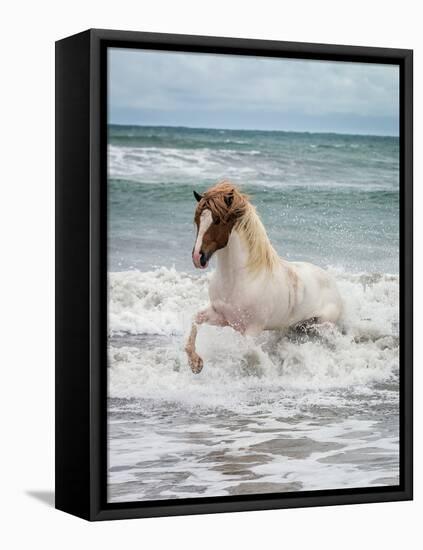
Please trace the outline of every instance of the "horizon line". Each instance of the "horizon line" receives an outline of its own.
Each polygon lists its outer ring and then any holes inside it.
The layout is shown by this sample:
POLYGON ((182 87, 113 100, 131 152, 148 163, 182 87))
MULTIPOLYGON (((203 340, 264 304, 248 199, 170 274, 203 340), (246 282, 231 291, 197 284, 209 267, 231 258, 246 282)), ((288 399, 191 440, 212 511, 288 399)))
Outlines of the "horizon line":
POLYGON ((296 130, 276 130, 268 129, 246 128, 227 128, 215 127, 193 126, 162 124, 145 124, 133 123, 133 124, 113 122, 107 122, 107 126, 126 126, 150 128, 178 128, 192 130, 205 130, 230 131, 253 132, 280 133, 296 133, 305 134, 328 135, 342 135, 366 137, 379 137, 400 138, 399 134, 387 134, 357 133, 353 133, 337 131, 322 131, 296 130))

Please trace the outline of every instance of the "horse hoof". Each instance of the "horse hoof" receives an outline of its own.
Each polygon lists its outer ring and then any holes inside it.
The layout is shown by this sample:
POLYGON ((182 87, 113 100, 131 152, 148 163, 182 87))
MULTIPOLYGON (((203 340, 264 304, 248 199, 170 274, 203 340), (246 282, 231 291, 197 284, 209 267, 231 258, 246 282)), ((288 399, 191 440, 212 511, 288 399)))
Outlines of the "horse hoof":
POLYGON ((196 374, 200 373, 203 367, 203 360, 197 355, 195 356, 190 358, 189 362, 192 372, 196 374))

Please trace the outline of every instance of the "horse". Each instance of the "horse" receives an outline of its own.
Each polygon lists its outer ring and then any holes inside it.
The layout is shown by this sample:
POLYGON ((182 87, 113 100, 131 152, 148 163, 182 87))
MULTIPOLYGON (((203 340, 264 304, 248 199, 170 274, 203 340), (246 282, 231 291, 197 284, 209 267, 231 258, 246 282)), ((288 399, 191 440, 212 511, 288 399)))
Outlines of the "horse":
POLYGON ((209 306, 194 317, 185 349, 192 372, 198 374, 203 369, 203 361, 196 351, 195 345, 198 327, 204 323, 222 327, 228 326, 247 336, 257 336, 264 330, 283 330, 287 328, 328 323, 335 326, 341 315, 342 301, 334 279, 320 267, 306 262, 289 262, 279 257, 272 245, 255 208, 247 196, 229 181, 221 181, 202 194, 193 191, 197 204, 194 219, 197 230, 195 242, 192 252, 192 260, 195 268, 206 269, 212 256, 217 258, 217 267, 209 282, 209 306))

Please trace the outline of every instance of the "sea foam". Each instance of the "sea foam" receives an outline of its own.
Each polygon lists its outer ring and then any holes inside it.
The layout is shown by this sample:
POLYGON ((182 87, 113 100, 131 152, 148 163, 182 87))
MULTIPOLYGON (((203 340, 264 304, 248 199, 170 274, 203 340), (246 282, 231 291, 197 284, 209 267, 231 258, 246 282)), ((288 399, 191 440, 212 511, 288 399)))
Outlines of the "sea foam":
MULTIPOLYGON (((195 406, 253 406, 273 402, 283 394, 286 399, 321 400, 323 394, 327 403, 334 397, 339 405, 345 391, 367 393, 376 385, 397 385, 399 344, 398 325, 399 281, 396 275, 360 273, 354 274, 332 269, 344 301, 344 313, 339 328, 322 327, 313 335, 305 336, 292 331, 279 332, 267 331, 256 338, 246 338, 229 328, 201 326, 197 340, 197 348, 205 363, 202 373, 195 377, 189 369, 184 351, 184 344, 195 312, 207 304, 207 275, 195 276, 172 269, 161 268, 150 272, 118 272, 109 274, 109 395, 118 398, 145 398, 179 401, 195 406), (336 395, 326 391, 332 388, 337 391, 336 395)), ((387 398, 397 399, 396 392, 387 392, 387 398)))

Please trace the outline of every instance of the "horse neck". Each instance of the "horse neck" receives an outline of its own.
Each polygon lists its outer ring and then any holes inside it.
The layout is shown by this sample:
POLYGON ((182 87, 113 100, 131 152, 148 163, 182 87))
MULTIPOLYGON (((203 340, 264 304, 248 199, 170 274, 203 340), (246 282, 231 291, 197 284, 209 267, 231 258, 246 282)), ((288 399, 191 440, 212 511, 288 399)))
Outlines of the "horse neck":
POLYGON ((270 272, 279 264, 280 259, 269 241, 266 231, 254 208, 250 207, 246 214, 235 227, 232 231, 229 237, 227 246, 217 252, 218 265, 218 269, 226 278, 232 274, 240 275, 241 270, 247 271, 256 275, 264 270, 270 272))
POLYGON ((216 253, 217 263, 217 272, 226 278, 233 276, 236 277, 241 270, 245 270, 247 266, 249 258, 249 252, 246 243, 240 236, 238 232, 234 229, 231 233, 226 247, 217 251, 216 253))

